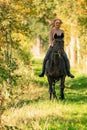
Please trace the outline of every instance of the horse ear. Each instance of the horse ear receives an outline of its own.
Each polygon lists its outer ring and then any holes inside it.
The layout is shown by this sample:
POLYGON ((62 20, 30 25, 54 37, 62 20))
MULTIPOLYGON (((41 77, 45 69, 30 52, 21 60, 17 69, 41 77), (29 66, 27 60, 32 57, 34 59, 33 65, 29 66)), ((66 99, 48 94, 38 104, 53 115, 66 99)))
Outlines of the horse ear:
POLYGON ((57 34, 55 32, 54 39, 57 39, 57 34))
POLYGON ((64 33, 62 33, 61 36, 61 38, 64 38, 64 33))

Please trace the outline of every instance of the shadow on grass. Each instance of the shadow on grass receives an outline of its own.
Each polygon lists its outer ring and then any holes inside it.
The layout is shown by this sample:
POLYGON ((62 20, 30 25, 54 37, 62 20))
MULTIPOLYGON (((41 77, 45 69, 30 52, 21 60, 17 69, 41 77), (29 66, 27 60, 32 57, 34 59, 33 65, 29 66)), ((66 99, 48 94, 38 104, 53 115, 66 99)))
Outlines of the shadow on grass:
POLYGON ((35 79, 31 79, 30 81, 39 87, 44 87, 42 86, 47 87, 48 87, 47 77, 46 79, 46 77, 42 78, 41 78, 37 76, 35 79))
POLYGON ((29 105, 31 103, 35 103, 39 101, 38 97, 37 99, 31 100, 26 99, 28 100, 20 100, 16 105, 17 108, 21 108, 25 105, 29 105))
POLYGON ((66 94, 69 102, 75 102, 82 103, 86 103, 87 101, 87 77, 85 76, 80 76, 82 77, 78 77, 72 80, 72 79, 67 81, 66 86, 66 94))
POLYGON ((41 95, 36 96, 32 99, 27 99, 29 98, 25 99, 22 99, 22 98, 16 103, 17 102, 13 102, 9 104, 8 103, 8 108, 14 107, 17 108, 22 108, 24 106, 32 104, 35 104, 39 102, 44 102, 42 101, 47 100, 47 97, 45 98, 46 93, 45 95, 43 94, 41 95))
POLYGON ((86 89, 87 85, 87 76, 80 76, 82 77, 78 77, 72 80, 73 79, 69 80, 68 80, 67 84, 69 84, 70 88, 74 89, 78 89, 76 90, 81 89, 86 89))
POLYGON ((6 126, 8 125, 4 126, 5 127, 1 130, 21 130, 23 129, 16 127, 18 126, 6 126))

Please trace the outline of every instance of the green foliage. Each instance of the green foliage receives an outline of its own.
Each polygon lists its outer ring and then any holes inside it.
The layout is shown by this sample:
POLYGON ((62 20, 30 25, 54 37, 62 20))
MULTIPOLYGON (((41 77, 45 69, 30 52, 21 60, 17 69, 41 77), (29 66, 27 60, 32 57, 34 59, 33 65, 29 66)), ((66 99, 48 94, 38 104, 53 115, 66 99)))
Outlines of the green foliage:
POLYGON ((26 50, 18 49, 18 53, 20 58, 24 63, 24 64, 29 65, 31 61, 31 54, 29 50, 26 50))
POLYGON ((80 25, 84 27, 84 29, 87 29, 87 16, 83 17, 85 16, 83 16, 79 18, 79 23, 82 24, 80 25))

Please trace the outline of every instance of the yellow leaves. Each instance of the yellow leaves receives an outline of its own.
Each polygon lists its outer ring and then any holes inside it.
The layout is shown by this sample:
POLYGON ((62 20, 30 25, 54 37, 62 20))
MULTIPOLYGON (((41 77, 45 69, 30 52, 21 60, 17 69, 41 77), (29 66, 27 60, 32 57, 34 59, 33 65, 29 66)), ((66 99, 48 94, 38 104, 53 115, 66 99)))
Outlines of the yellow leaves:
POLYGON ((78 5, 80 5, 86 1, 83 0, 77 0, 78 5))
POLYGON ((8 3, 12 0, 0 0, 1 5, 2 4, 6 3, 4 4, 10 4, 8 3))
POLYGON ((77 2, 78 8, 77 6, 77 11, 79 15, 87 15, 87 4, 85 0, 78 0, 77 2))

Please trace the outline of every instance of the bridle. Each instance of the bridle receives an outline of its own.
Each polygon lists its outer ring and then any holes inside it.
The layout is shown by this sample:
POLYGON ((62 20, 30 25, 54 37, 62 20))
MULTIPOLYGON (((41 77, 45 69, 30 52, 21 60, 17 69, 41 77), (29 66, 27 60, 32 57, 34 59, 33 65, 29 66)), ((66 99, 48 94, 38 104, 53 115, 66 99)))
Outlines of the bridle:
POLYGON ((55 54, 60 56, 58 57, 62 56, 62 55, 64 51, 64 46, 63 48, 64 44, 63 46, 63 40, 61 39, 56 39, 54 40, 53 53, 55 54))

